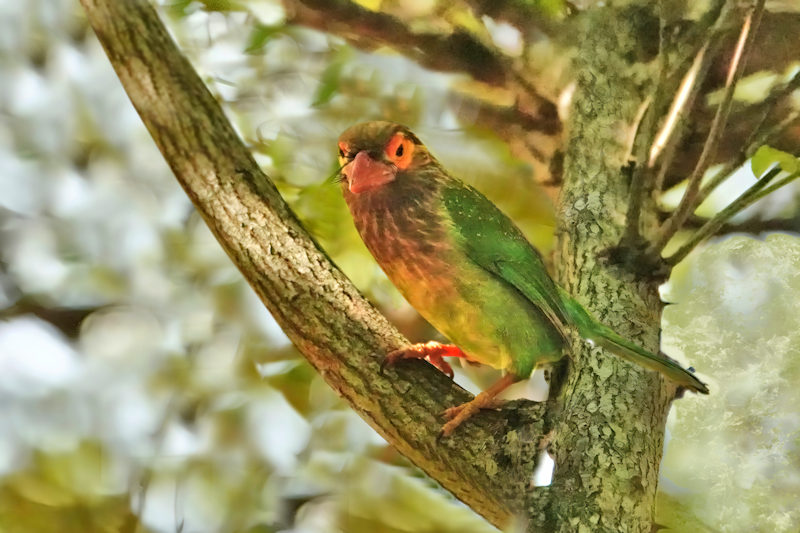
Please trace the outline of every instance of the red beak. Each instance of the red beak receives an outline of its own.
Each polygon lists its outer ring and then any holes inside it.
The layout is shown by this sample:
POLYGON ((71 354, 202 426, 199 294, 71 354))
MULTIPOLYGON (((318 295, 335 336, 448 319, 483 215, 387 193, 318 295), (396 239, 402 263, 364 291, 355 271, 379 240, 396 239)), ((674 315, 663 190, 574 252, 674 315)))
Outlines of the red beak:
POLYGON ((355 156, 354 160, 343 169, 343 173, 347 178, 350 192, 354 194, 358 194, 381 186, 394 180, 395 179, 397 170, 394 166, 372 159, 366 151, 361 151, 355 156))

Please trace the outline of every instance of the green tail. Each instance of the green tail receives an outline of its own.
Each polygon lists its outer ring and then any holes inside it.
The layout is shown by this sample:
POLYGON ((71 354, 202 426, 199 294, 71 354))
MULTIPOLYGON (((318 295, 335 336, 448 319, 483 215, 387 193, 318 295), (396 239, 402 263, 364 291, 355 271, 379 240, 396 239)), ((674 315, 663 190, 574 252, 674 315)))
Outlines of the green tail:
POLYGON ((693 374, 665 356, 652 353, 629 341, 595 319, 581 305, 562 290, 561 294, 563 303, 571 321, 583 338, 627 360, 649 369, 660 372, 678 384, 692 391, 706 394, 710 393, 708 387, 693 374))

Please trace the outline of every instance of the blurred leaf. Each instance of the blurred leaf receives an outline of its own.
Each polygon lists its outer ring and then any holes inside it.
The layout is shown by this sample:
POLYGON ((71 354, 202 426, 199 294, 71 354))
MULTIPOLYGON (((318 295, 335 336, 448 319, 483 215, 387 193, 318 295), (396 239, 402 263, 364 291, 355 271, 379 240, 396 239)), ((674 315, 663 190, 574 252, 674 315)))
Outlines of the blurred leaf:
POLYGON ((337 52, 333 60, 323 72, 312 103, 312 107, 319 107, 329 102, 340 89, 343 68, 350 57, 349 48, 342 47, 337 52))
POLYGON ((231 0, 200 0, 204 6, 206 11, 226 12, 229 11, 244 11, 246 8, 242 3, 231 0))
POLYGON ((659 532, 672 532, 679 533, 683 532, 704 533, 714 533, 714 530, 710 529, 701 522, 681 500, 663 492, 659 492, 657 496, 656 515, 655 523, 660 526, 659 532))
POLYGON ((188 15, 188 8, 193 2, 193 0, 177 0, 166 4, 165 8, 171 17, 182 18, 188 15))
POLYGON ((354 0, 356 4, 358 4, 365 8, 369 10, 376 11, 380 10, 382 2, 382 0, 354 0))
POLYGON ((539 10, 546 15, 551 16, 555 16, 561 14, 564 10, 567 3, 563 0, 536 0, 533 2, 539 10))
POLYGON ((273 25, 256 24, 247 38, 244 52, 248 54, 257 54, 262 53, 264 48, 271 39, 282 32, 286 28, 282 25, 273 25))
POLYGON ((46 478, 41 476, 37 473, 29 472, 24 472, 8 479, 8 486, 14 490, 17 494, 32 503, 44 505, 51 507, 64 507, 76 504, 76 498, 69 489, 52 483, 52 480, 46 478))
POLYGON ((753 172, 756 177, 761 177, 773 164, 777 164, 786 172, 796 172, 800 166, 796 157, 786 152, 765 145, 760 147, 752 158, 751 163, 751 167, 753 172))

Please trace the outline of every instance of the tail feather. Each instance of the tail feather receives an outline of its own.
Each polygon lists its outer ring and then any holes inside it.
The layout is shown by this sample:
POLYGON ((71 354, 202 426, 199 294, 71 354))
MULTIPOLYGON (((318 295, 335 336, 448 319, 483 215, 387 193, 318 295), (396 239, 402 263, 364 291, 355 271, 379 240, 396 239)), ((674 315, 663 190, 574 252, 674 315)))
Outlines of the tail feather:
POLYGON ((706 384, 699 380, 695 375, 661 353, 657 354, 648 351, 629 341, 595 319, 576 301, 562 291, 562 295, 569 318, 583 338, 627 360, 649 369, 660 372, 678 384, 690 390, 704 394, 708 394, 709 390, 706 384))

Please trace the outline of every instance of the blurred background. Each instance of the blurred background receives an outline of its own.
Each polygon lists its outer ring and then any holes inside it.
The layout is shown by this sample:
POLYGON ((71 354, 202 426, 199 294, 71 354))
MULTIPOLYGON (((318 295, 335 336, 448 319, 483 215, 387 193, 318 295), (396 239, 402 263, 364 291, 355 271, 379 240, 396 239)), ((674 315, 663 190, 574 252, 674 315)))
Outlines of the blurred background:
MULTIPOLYGON (((0 533, 66 531, 315 533, 497 531, 401 458, 336 396, 301 358, 221 250, 171 174, 134 111, 75 0, 0 2, 0 533)), ((535 183, 536 168, 475 119, 480 113, 463 75, 434 73, 384 49, 365 54, 333 36, 289 24, 280 1, 160 3, 161 15, 264 168, 302 220, 345 273, 415 342, 437 336, 395 291, 366 252, 353 228, 337 186, 327 180, 336 169, 336 137, 347 125, 380 117, 408 123, 452 172, 478 187, 506 210, 545 254, 551 247, 553 218, 549 192, 535 183)), ((672 408, 663 463, 657 522, 674 531, 798 531, 800 514, 800 240, 791 233, 723 237, 696 251, 676 269, 661 293, 665 301, 663 350, 699 371, 714 391, 709 397, 687 396, 672 408)), ((796 217, 796 189, 786 189, 742 216, 796 217)), ((521 39, 509 26, 485 19, 495 41, 513 56, 521 39)), ((740 191, 753 177, 744 172, 706 206, 711 212, 740 191)), ((435 0, 404 0, 398 3, 423 19, 435 0)), ((475 392, 483 377, 458 370, 457 381, 475 392)))

